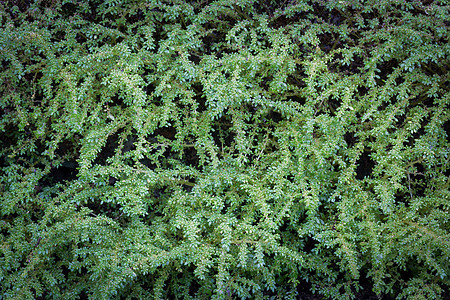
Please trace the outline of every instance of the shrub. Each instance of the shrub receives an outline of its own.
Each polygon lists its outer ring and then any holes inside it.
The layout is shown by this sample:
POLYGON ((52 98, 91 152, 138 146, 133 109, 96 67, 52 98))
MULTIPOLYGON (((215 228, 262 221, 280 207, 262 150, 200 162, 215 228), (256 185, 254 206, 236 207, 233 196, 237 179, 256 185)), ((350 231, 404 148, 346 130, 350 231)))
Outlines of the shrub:
POLYGON ((0 290, 2 299, 216 298, 297 298, 305 285, 313 292, 334 299, 353 299, 368 279, 377 295, 387 294, 402 299, 440 299, 449 287, 449 83, 448 5, 443 1, 320 1, 221 0, 213 1, 57 1, 5 1, 0 3, 1 116, 0 189, 0 290))

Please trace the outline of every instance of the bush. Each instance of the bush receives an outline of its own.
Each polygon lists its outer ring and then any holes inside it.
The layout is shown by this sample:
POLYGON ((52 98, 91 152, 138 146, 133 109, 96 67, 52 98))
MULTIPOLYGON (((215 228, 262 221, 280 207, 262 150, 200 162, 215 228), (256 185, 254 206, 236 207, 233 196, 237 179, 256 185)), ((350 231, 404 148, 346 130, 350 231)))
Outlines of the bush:
POLYGON ((168 1, 17 1, 0 2, 1 119, 0 156, 0 283, 1 299, 214 298, 298 298, 305 288, 330 299, 354 299, 369 280, 375 294, 408 299, 442 299, 449 286, 449 79, 449 8, 445 1, 381 1, 319 0, 277 1, 266 0, 168 1))

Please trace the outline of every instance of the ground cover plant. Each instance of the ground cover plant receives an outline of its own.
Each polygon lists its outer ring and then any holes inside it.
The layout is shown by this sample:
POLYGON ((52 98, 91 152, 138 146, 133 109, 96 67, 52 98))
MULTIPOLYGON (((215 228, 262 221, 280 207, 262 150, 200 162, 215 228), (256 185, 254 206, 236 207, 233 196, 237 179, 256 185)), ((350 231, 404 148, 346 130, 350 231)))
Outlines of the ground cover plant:
POLYGON ((305 292, 329 299, 354 299, 367 292, 389 299, 443 299, 448 292, 450 267, 449 216, 449 7, 447 1, 358 0, 324 0, 273 1, 269 0, 165 1, 110 0, 82 1, 7 1, 0 1, 0 299, 301 299, 305 292))

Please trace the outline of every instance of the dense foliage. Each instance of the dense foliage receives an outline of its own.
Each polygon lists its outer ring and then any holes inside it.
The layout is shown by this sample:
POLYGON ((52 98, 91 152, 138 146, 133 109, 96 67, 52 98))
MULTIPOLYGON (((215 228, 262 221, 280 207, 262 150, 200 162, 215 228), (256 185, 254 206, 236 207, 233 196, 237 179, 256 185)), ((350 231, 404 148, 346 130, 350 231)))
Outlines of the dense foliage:
POLYGON ((0 1, 0 206, 0 299, 45 299, 178 298, 182 299, 277 298, 296 299, 305 289, 331 299, 353 299, 369 281, 374 293, 405 299, 441 299, 448 290, 450 269, 449 198, 449 10, 448 1, 358 0, 302 0, 294 1, 244 0, 188 1, 176 0, 8 1, 0 1))

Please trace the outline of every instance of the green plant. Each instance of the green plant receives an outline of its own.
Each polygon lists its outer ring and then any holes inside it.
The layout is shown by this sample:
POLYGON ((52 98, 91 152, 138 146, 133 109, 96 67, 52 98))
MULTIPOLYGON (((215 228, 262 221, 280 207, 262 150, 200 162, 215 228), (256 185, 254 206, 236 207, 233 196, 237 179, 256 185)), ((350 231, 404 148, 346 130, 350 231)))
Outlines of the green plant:
POLYGON ((334 299, 352 299, 363 286, 361 278, 368 277, 375 293, 408 298, 439 299, 448 288, 449 260, 449 86, 448 5, 443 1, 424 2, 394 1, 266 1, 262 0, 172 1, 61 1, 7 1, 0 4, 1 115, 0 182, 0 295, 1 299, 68 298, 254 298, 297 298, 299 287, 309 282, 312 291, 334 299))

